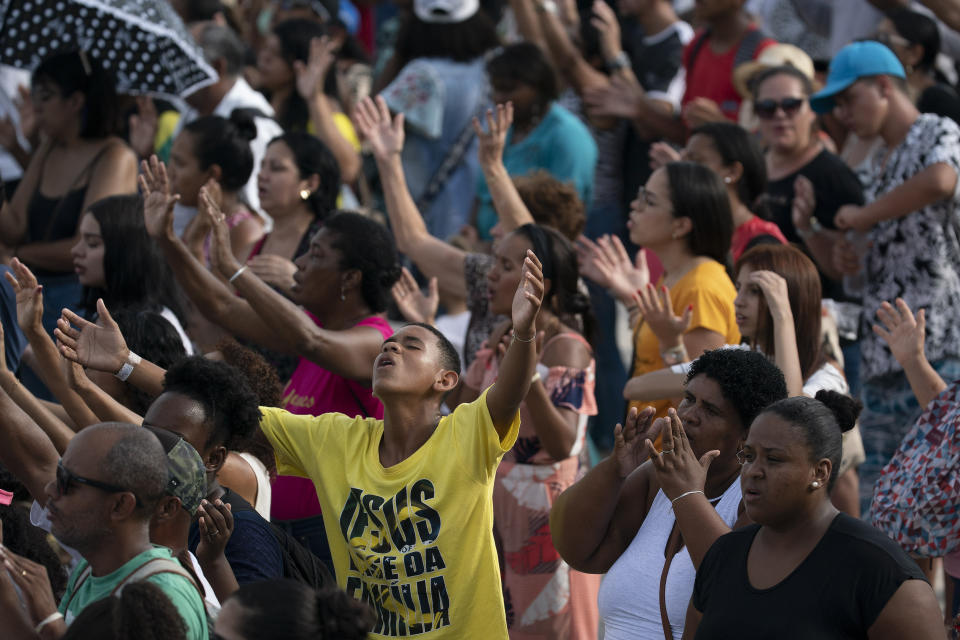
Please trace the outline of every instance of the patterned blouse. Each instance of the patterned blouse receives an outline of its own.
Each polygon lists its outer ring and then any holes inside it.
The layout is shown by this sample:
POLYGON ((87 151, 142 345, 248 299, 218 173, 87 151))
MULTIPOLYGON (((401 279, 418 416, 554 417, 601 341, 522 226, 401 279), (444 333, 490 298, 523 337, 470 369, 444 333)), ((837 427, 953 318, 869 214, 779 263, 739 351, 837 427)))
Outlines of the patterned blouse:
MULTIPOLYGON (((868 232, 871 245, 865 257, 866 277, 863 302, 865 310, 861 326, 864 381, 897 372, 901 369, 884 341, 871 331, 876 311, 882 302, 902 297, 913 310, 927 309, 926 354, 930 361, 960 357, 960 324, 955 322, 955 311, 960 305, 960 180, 958 180, 953 196, 899 218, 879 222, 868 232)), ((885 166, 880 161, 888 154, 885 147, 877 150, 865 190, 866 202, 873 202, 931 165, 942 163, 948 165, 960 176, 960 127, 951 120, 930 114, 922 114, 913 124, 904 141, 890 153, 885 166)))

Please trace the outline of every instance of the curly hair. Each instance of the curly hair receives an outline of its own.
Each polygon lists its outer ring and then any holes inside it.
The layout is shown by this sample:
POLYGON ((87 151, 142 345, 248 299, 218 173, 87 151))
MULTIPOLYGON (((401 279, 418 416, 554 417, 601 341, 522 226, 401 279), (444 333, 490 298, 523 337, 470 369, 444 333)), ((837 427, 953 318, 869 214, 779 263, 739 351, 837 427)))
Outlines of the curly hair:
POLYGON ((530 212, 536 224, 554 228, 570 241, 575 242, 582 232, 586 221, 586 211, 575 187, 569 183, 561 182, 542 168, 522 176, 514 177, 513 181, 521 199, 530 212))
POLYGON ((831 475, 827 486, 828 491, 832 489, 836 480, 842 456, 842 434, 852 429, 855 425, 863 406, 860 401, 845 394, 827 390, 819 390, 814 398, 802 396, 793 397, 776 402, 765 408, 761 413, 771 413, 788 422, 801 431, 809 453, 809 462, 814 463, 825 458, 831 459, 832 467, 831 475))
POLYGON ((232 597, 237 600, 243 610, 241 626, 248 638, 284 638, 288 640, 361 640, 366 638, 376 619, 369 606, 351 597, 337 587, 328 587, 316 590, 302 583, 287 579, 278 579, 241 585, 232 597))
POLYGON ((68 628, 61 640, 80 640, 90 638, 110 640, 187 640, 187 628, 177 608, 161 588, 152 582, 140 581, 125 585, 118 595, 106 597, 87 606, 68 628))
MULTIPOLYGON (((225 338, 216 345, 215 350, 222 354, 223 361, 239 369, 257 397, 260 406, 282 407, 283 387, 275 368, 268 363, 265 358, 255 351, 242 345, 232 338, 225 338)), ((250 453, 263 463, 272 478, 276 475, 276 460, 273 448, 261 430, 257 428, 249 439, 238 444, 235 451, 250 453)))
POLYGON ((3 534, 3 545, 11 551, 45 567, 47 572, 54 596, 59 600, 65 592, 68 576, 64 566, 47 540, 46 532, 30 523, 29 509, 18 503, 8 505, 0 505, 0 522, 3 534))
POLYGON ((781 370, 766 357, 758 352, 735 348, 722 348, 708 351, 692 362, 685 385, 698 375, 703 374, 718 384, 724 398, 734 406, 745 429, 749 427, 760 413, 771 404, 787 397, 787 389, 785 379, 781 370))
POLYGON ((332 234, 331 245, 342 254, 340 266, 342 270, 358 269, 361 273, 361 287, 363 299, 373 313, 378 313, 386 310, 390 297, 391 286, 399 279, 401 272, 396 246, 392 235, 385 227, 368 217, 358 213, 341 211, 324 221, 324 229, 332 234))
POLYGON ((205 447, 223 445, 229 450, 234 450, 241 443, 247 441, 259 426, 260 414, 257 396, 251 389, 242 373, 235 367, 224 362, 216 362, 200 356, 191 356, 183 359, 167 370, 164 380, 164 392, 180 393, 202 404, 210 431, 205 447))

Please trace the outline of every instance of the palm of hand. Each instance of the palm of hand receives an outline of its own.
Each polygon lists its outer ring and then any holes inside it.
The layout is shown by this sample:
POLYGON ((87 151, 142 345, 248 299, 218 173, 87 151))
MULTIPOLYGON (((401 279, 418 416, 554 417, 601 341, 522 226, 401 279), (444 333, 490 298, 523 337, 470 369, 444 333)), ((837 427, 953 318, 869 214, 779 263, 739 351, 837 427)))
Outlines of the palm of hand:
POLYGON ((404 136, 402 129, 395 129, 388 120, 379 124, 371 131, 368 138, 375 155, 383 157, 399 153, 403 150, 404 136))
POLYGON ((34 286, 26 287, 19 290, 16 294, 17 316, 18 325, 23 328, 40 324, 43 310, 43 302, 42 293, 38 292, 35 283, 34 286))
POLYGON ((125 349, 126 345, 118 329, 112 329, 90 324, 82 328, 76 345, 76 352, 79 359, 89 368, 102 371, 109 371, 120 370, 116 363, 117 355, 125 349))
POLYGON ((153 190, 144 198, 144 215, 145 225, 150 236, 156 237, 164 233, 168 228, 172 226, 172 213, 176 199, 168 193, 165 193, 157 190, 153 190))
POLYGON ((439 300, 437 296, 426 296, 419 289, 399 298, 395 298, 399 309, 403 315, 411 321, 418 322, 425 322, 435 317, 439 304, 439 300))

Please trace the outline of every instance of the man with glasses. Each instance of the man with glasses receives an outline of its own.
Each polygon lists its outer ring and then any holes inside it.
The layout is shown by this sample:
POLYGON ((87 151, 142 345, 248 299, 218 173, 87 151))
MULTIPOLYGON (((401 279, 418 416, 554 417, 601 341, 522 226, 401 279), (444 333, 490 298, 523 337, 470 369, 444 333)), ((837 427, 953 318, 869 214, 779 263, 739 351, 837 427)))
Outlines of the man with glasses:
MULTIPOLYGON (((27 487, 48 512, 51 532, 63 544, 73 548, 82 558, 73 570, 58 611, 53 611, 53 597, 38 598, 27 607, 37 638, 58 638, 86 606, 102 598, 114 595, 128 582, 145 579, 159 586, 180 612, 191 640, 203 640, 208 637, 204 605, 198 589, 184 569, 172 559, 170 550, 150 543, 150 522, 170 480, 167 458, 157 437, 146 430, 128 424, 108 423, 87 427, 71 439, 61 460, 50 440, 5 393, 0 393, 0 413, 7 442, 0 450, 0 459, 27 487)), ((15 567, 10 577, 17 583, 28 577, 29 567, 19 558, 4 549, 4 559, 15 567)))

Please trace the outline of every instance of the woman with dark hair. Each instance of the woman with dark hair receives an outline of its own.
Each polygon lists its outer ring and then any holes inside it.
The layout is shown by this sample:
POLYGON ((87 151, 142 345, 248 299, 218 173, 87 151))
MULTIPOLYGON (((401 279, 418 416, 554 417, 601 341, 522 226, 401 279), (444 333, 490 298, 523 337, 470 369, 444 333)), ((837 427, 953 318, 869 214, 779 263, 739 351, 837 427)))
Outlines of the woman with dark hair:
POLYGON ((243 585, 225 602, 217 619, 215 629, 216 637, 226 640, 257 640, 265 637, 274 640, 363 640, 376 621, 374 613, 367 605, 354 599, 338 588, 328 587, 318 591, 296 581, 285 579, 260 582, 243 585))
POLYGON ((500 44, 494 25, 477 0, 415 0, 411 10, 403 16, 393 56, 375 83, 374 90, 382 95, 391 111, 405 115, 407 143, 402 152, 402 163, 411 194, 424 218, 429 233, 442 241, 456 234, 469 221, 476 182, 480 173, 471 119, 482 114, 490 104, 484 64, 486 54, 500 44))
POLYGON ((146 310, 158 312, 177 330, 188 355, 193 353, 193 347, 183 328, 185 317, 182 296, 170 270, 159 250, 145 230, 143 214, 143 198, 138 194, 107 197, 91 204, 79 225, 80 239, 71 250, 75 272, 83 289, 82 307, 90 316, 97 313, 97 300, 102 298, 108 308, 116 310, 146 310))
POLYGON ((702 125, 693 130, 682 153, 678 154, 670 147, 662 143, 655 144, 651 151, 655 165, 666 158, 679 159, 704 165, 719 175, 727 186, 730 202, 734 230, 731 245, 731 253, 735 262, 753 242, 770 241, 786 244, 786 240, 777 225, 757 216, 753 212, 766 188, 766 167, 762 150, 753 137, 740 126, 727 122, 716 122, 702 125))
MULTIPOLYGON (((543 168, 560 182, 571 182, 576 188, 582 202, 591 203, 597 156, 597 147, 589 130, 577 117, 556 102, 559 90, 555 71, 542 51, 533 43, 520 43, 506 47, 486 64, 495 104, 513 104, 513 122, 507 135, 503 152, 503 163, 509 175, 518 176, 543 168)), ((476 225, 483 239, 488 237, 498 218, 485 178, 477 181, 477 199, 476 225)))
MULTIPOLYGON (((800 250, 790 246, 762 245, 746 251, 735 266, 737 296, 734 301, 737 325, 747 348, 758 351, 774 361, 784 374, 790 396, 805 395, 811 398, 820 390, 848 393, 849 387, 840 369, 826 357, 822 346, 820 277, 812 261, 800 250)), ((863 447, 858 428, 844 434, 844 458, 838 474, 843 479, 831 496, 838 508, 854 516, 859 516, 857 467, 863 460, 863 447)), ((629 380, 624 390, 624 396, 631 400, 642 401, 679 396, 688 365, 679 365, 674 367, 649 373, 629 380)))
POLYGON ((43 60, 33 73, 33 104, 39 130, 44 139, 33 155, 13 199, 4 205, 0 221, 0 242, 13 249, 16 256, 35 271, 44 288, 47 304, 43 327, 51 333, 61 308, 75 306, 81 299, 80 287, 72 270, 71 246, 76 242, 81 215, 94 202, 107 196, 136 192, 136 157, 124 142, 113 135, 116 130, 116 97, 113 77, 85 52, 55 54, 43 60))
POLYGON ((710 350, 693 362, 684 387, 682 402, 669 418, 654 420, 654 409, 630 410, 624 426, 616 426, 614 452, 556 499, 549 517, 553 541, 562 558, 576 570, 606 574, 598 597, 605 640, 680 638, 696 571, 706 551, 718 537, 743 524, 737 451, 755 417, 769 404, 787 397, 784 377, 774 364, 759 353, 730 349, 710 350), (663 451, 658 454, 651 441, 659 432, 663 437, 663 451), (680 431, 690 433, 689 439, 681 438, 680 431))
POLYGON ((71 624, 60 640, 187 640, 187 629, 177 608, 161 588, 151 582, 144 580, 129 583, 118 593, 90 604, 71 624))
MULTIPOLYGON (((591 264, 590 273, 600 278, 597 283, 607 287, 628 309, 634 331, 635 349, 633 377, 694 359, 707 350, 739 342, 733 303, 736 292, 725 268, 733 230, 728 189, 718 175, 703 165, 681 162, 668 164, 653 173, 632 204, 628 225, 631 241, 652 251, 664 265, 664 274, 656 285, 650 282, 644 261, 637 268, 627 260, 610 265, 599 250, 589 254, 585 258, 591 264)), ((653 404, 658 416, 665 416, 671 401, 662 400, 653 404)))
POLYGON ((871 526, 836 510, 829 498, 841 457, 841 433, 852 428, 862 407, 859 402, 839 393, 820 391, 816 398, 796 397, 777 402, 766 408, 754 421, 743 445, 741 481, 746 516, 755 523, 718 538, 707 552, 699 568, 686 621, 685 638, 725 638, 736 627, 738 638, 868 638, 872 640, 894 638, 941 639, 945 637, 941 612, 934 593, 919 567, 895 542, 871 526))
MULTIPOLYGON (((180 195, 180 205, 197 208, 200 188, 212 180, 220 187, 220 206, 227 216, 226 221, 231 230, 231 246, 238 259, 245 259, 249 254, 253 244, 263 236, 263 223, 243 199, 242 192, 254 168, 253 156, 249 144, 256 136, 256 126, 252 117, 240 110, 235 110, 229 119, 214 115, 202 117, 185 125, 172 143, 168 172, 172 190, 180 195)), ((196 255, 207 258, 209 229, 203 227, 202 218, 195 216, 187 226, 184 236, 196 255)))
POLYGON ((337 97, 337 78, 334 66, 339 44, 327 35, 328 29, 314 20, 294 18, 276 24, 258 52, 257 65, 262 89, 269 96, 278 121, 285 131, 314 134, 331 149, 339 164, 344 183, 352 184, 360 168, 360 144, 350 119, 343 111, 337 97))
MULTIPOLYGON (((516 638, 536 633, 540 637, 594 639, 599 622, 595 604, 600 580, 569 569, 565 564, 555 562, 555 551, 544 527, 553 499, 576 480, 580 455, 585 443, 587 418, 597 412, 594 396, 595 363, 590 342, 593 322, 588 297, 578 290, 578 271, 575 250, 570 242, 553 229, 528 223, 505 237, 497 246, 495 263, 487 277, 491 312, 508 317, 527 251, 532 250, 541 260, 546 287, 536 329, 536 339, 542 344, 537 371, 524 403, 520 406, 521 425, 517 443, 498 466, 494 490, 494 531, 501 554, 501 567, 509 630, 516 638), (583 332, 572 326, 572 319, 583 319, 583 332), (538 547, 537 558, 530 558, 530 547, 538 547)), ((487 348, 480 349, 464 376, 460 402, 472 401, 497 378, 499 361, 512 332, 501 326, 490 335, 487 348)))
POLYGON ((960 97, 955 89, 946 82, 934 66, 941 47, 940 32, 936 21, 931 17, 902 6, 888 12, 877 28, 876 39, 892 50, 903 65, 907 76, 908 93, 914 100, 920 113, 933 113, 960 122, 960 97))
MULTIPOLYGON (((283 407, 292 413, 314 415, 330 411, 356 416, 382 417, 383 407, 370 390, 372 363, 392 329, 383 317, 392 287, 401 274, 396 249, 388 230, 358 213, 338 213, 327 218, 310 241, 308 252, 297 258, 291 293, 295 303, 279 294, 245 265, 241 266, 230 251, 226 222, 207 192, 201 194, 201 212, 212 226, 211 261, 215 274, 205 269, 173 231, 171 221, 175 197, 170 193, 158 162, 144 177, 143 184, 149 195, 145 213, 148 229, 157 237, 177 278, 200 312, 209 320, 235 336, 271 350, 296 356, 299 361, 284 392, 283 407), (236 287, 237 296, 223 280, 236 287)), ((316 490, 308 479, 280 476, 273 487, 272 514, 275 520, 287 522, 293 536, 332 566, 316 490)), ((275 142, 268 151, 268 157, 280 143, 275 142)))

